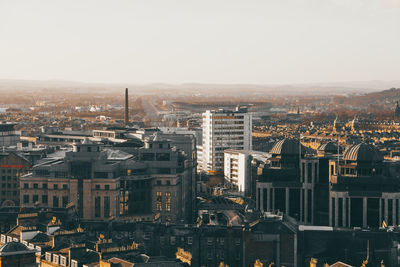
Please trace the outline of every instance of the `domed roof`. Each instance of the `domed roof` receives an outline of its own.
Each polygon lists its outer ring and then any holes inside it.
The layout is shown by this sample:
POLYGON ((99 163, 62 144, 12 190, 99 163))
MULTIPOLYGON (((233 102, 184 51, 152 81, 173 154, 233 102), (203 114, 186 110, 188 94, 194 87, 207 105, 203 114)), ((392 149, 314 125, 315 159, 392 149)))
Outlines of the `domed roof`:
POLYGON ((11 252, 26 251, 30 251, 27 246, 19 242, 9 242, 0 247, 0 252, 11 252))
POLYGON ((328 143, 323 144, 319 146, 317 150, 322 152, 329 153, 337 153, 338 149, 338 147, 336 143, 332 142, 328 142, 328 143))
MULTIPOLYGON (((271 154, 290 155, 298 155, 299 153, 299 141, 295 139, 290 138, 286 138, 282 140, 281 140, 274 144, 274 145, 270 151, 271 154)), ((302 145, 302 153, 304 153, 304 149, 302 145)))
POLYGON ((384 160, 383 159, 383 157, 375 146, 363 142, 363 143, 358 144, 351 147, 347 149, 344 155, 344 159, 346 160, 355 161, 375 161, 375 162, 384 160))

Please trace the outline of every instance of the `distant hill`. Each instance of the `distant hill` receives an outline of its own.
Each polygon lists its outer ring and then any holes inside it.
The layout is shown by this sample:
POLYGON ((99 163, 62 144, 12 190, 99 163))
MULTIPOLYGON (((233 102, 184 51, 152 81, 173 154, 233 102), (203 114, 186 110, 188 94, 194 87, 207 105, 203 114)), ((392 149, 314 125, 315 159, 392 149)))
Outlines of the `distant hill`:
POLYGON ((320 83, 298 84, 219 84, 194 83, 172 84, 159 83, 147 84, 119 83, 93 83, 69 81, 63 81, 51 80, 47 81, 33 80, 20 80, 0 79, 0 92, 34 91, 42 89, 59 90, 73 92, 86 92, 95 91, 100 94, 118 92, 127 86, 133 94, 147 94, 160 93, 217 95, 224 94, 249 95, 247 94, 282 95, 337 95, 366 94, 387 88, 396 87, 400 87, 400 81, 373 81, 320 83))

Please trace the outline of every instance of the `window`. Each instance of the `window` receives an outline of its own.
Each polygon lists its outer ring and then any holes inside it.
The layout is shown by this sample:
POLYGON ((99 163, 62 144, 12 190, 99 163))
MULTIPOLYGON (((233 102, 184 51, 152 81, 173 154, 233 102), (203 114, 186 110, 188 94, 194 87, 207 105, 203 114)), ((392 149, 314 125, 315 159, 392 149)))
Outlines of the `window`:
POLYGON ((110 189, 110 185, 105 185, 105 190, 109 190, 110 189))
POLYGON ((95 217, 100 217, 100 204, 101 198, 99 197, 95 197, 95 217))
POLYGON ((318 182, 319 181, 318 172, 318 165, 316 162, 314 165, 314 173, 315 181, 318 182))
POLYGON ((33 201, 34 205, 37 201, 38 203, 39 198, 38 195, 33 195, 32 203, 33 201))
POLYGON ((43 183, 42 186, 43 189, 47 189, 48 187, 47 183, 43 183))
POLYGON ((162 192, 156 192, 156 210, 158 211, 162 211, 162 192))
POLYGON ((68 205, 68 196, 63 196, 62 199, 62 206, 65 207, 68 205))
POLYGON ((38 188, 38 184, 36 183, 34 183, 33 186, 34 189, 37 189, 38 188))
POLYGON ((54 184, 53 187, 54 189, 58 189, 58 184, 54 184))
POLYGON ((160 150, 161 149, 163 148, 163 144, 161 142, 159 145, 160 150))
POLYGON ((223 260, 224 258, 224 250, 220 250, 220 254, 219 252, 220 256, 220 259, 223 260))
POLYGON ((167 185, 171 185, 170 180, 167 180, 166 183, 167 185))
POLYGON ((58 196, 53 196, 53 206, 54 208, 58 208, 59 206, 59 200, 58 196))
POLYGON ((162 184, 161 180, 157 180, 156 183, 157 185, 161 185, 162 184))
POLYGON ((308 163, 307 168, 307 182, 310 183, 312 182, 312 163, 308 163))
POLYGON ((62 256, 60 258, 60 264, 63 266, 67 266, 66 263, 67 265, 66 258, 67 257, 62 256))
POLYGON ((235 244, 236 246, 240 246, 241 242, 241 239, 239 238, 235 238, 235 244))
POLYGON ((29 202, 29 195, 24 195, 23 198, 23 202, 24 204, 28 204, 29 202))
POLYGON ((212 253, 211 249, 207 249, 207 259, 210 260, 212 259, 212 253))
POLYGON ((166 211, 169 211, 167 212, 171 211, 171 192, 166 192, 165 195, 165 199, 166 211))
POLYGON ((68 185, 67 184, 63 184, 63 189, 68 189, 68 185))
POLYGON ((96 190, 100 190, 100 185, 98 184, 96 184, 95 187, 96 190))
POLYGON ((42 202, 43 204, 47 204, 48 202, 48 196, 46 195, 42 195, 42 202))
POLYGON ((141 159, 145 161, 153 161, 154 159, 154 153, 142 153, 141 155, 141 159))
POLYGON ((156 160, 159 161, 169 161, 170 159, 170 154, 168 153, 157 153, 156 156, 156 160))
POLYGON ((24 183, 24 189, 28 189, 29 188, 29 184, 28 183, 24 183))
POLYGON ((110 198, 109 196, 105 196, 104 199, 104 216, 105 218, 109 218, 110 216, 110 198))
POLYGON ((58 266, 59 260, 59 256, 58 255, 54 255, 53 258, 53 263, 57 264, 58 266))
POLYGON ((158 168, 158 169, 157 173, 160 174, 171 174, 171 169, 169 168, 158 168))
POLYGON ((91 147, 87 147, 87 152, 91 152, 91 147))

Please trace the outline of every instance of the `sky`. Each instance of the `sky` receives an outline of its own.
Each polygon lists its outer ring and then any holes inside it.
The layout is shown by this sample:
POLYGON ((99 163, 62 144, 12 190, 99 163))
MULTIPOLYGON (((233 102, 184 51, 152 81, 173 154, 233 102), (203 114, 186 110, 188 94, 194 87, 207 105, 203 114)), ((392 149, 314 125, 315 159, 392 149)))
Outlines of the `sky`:
POLYGON ((323 82, 384 80, 400 80, 400 0, 151 0, 0 0, 0 79, 66 80, 90 82, 123 83, 240 83, 263 84, 289 84, 323 82))

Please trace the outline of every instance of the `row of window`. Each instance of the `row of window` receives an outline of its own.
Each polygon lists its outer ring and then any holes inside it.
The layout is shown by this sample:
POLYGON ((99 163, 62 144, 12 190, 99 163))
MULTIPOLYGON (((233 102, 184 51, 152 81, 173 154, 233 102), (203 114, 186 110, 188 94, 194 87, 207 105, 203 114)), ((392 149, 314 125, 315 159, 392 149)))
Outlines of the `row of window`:
POLYGON ((242 131, 222 131, 220 132, 215 132, 212 134, 217 135, 244 135, 244 132, 242 131))
POLYGON ((1 177, 2 181, 5 181, 7 179, 14 179, 18 177, 15 176, 3 176, 1 177))
MULTIPOLYGON (((41 189, 48 189, 48 184, 46 183, 42 183, 41 185, 41 189)), ((39 185, 38 183, 34 183, 32 186, 33 189, 39 189, 39 185)), ((66 190, 64 189, 68 189, 68 184, 62 184, 62 185, 61 189, 66 190)), ((60 189, 59 184, 53 184, 53 189, 60 189)), ((96 184, 95 187, 96 190, 100 190, 101 189, 101 185, 100 184, 96 184)), ((24 189, 29 189, 29 183, 24 183, 24 189)), ((110 185, 104 185, 104 190, 108 190, 110 189, 110 185)))
MULTIPOLYGON (((35 203, 40 201, 43 204, 48 204, 48 195, 41 195, 40 200, 39 199, 39 195, 32 195, 32 200, 30 196, 31 195, 23 195, 23 203, 26 204, 35 204, 35 203)), ((60 200, 59 196, 53 196, 53 207, 56 208, 60 207, 60 200)), ((61 199, 61 205, 62 207, 66 207, 69 201, 68 196, 62 196, 61 199)))
MULTIPOLYGON (((162 181, 161 180, 157 180, 156 183, 156 185, 162 185, 162 181)), ((167 186, 171 185, 171 181, 169 180, 167 180, 166 183, 167 186)))
POLYGON ((10 173, 15 174, 19 172, 17 169, 6 168, 8 169, 2 169, 2 173, 4 174, 9 173, 7 174, 12 174, 10 173))
MULTIPOLYGON (((156 192, 156 210, 158 211, 162 211, 163 209, 162 192, 156 192)), ((165 209, 167 212, 171 211, 171 192, 165 192, 165 209)))
MULTIPOLYGON (((96 190, 100 190, 101 189, 101 185, 100 184, 96 184, 95 187, 96 190)), ((110 185, 104 185, 104 190, 110 190, 110 185)))
MULTIPOLYGON (((41 189, 48 189, 48 184, 46 183, 42 183, 41 185, 41 189)), ((39 184, 37 183, 33 183, 32 188, 35 189, 39 189, 39 184)), ((24 187, 24 189, 28 189, 30 188, 29 183, 24 183, 23 189, 24 187)), ((63 190, 68 189, 68 184, 62 184, 62 187, 61 187, 63 190)), ((53 184, 53 189, 60 189, 59 186, 59 184, 53 184)))
MULTIPOLYGON (((158 148, 162 149, 164 146, 164 144, 163 143, 159 143, 158 146, 158 148)), ((151 142, 149 145, 150 148, 153 148, 153 144, 151 142)), ((166 147, 169 148, 170 148, 170 144, 168 143, 166 147)))
POLYGON ((213 124, 218 125, 224 125, 239 124, 244 124, 244 121, 243 120, 235 121, 230 120, 226 121, 217 120, 213 122, 215 123, 213 124))
POLYGON ((10 184, 12 183, 9 183, 5 184, 7 183, 2 183, 1 188, 13 188, 11 187, 16 188, 17 188, 17 184, 16 183, 10 184))
POLYGON ((7 196, 5 195, 9 196, 14 195, 12 196, 17 196, 18 192, 19 191, 6 191, 2 190, 1 193, 2 196, 7 196))

